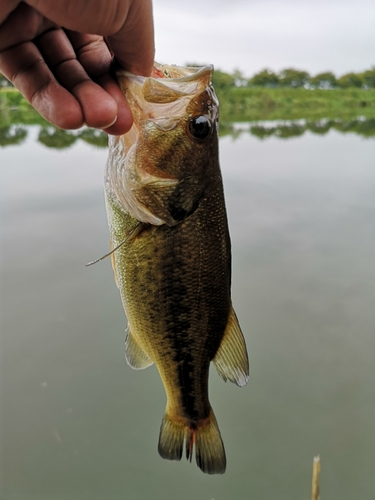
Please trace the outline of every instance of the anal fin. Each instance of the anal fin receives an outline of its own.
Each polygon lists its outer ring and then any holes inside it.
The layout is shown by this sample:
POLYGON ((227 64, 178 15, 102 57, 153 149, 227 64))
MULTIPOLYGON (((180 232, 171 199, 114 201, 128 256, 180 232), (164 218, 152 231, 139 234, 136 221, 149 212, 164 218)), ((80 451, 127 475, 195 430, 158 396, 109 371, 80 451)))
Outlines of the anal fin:
POLYGON ((140 346, 131 331, 130 327, 129 325, 127 335, 125 341, 125 357, 128 364, 134 369, 144 369, 153 364, 153 362, 140 346))
POLYGON ((213 362, 218 373, 223 379, 224 381, 228 380, 240 386, 245 386, 249 378, 249 363, 245 341, 235 313, 231 305, 227 326, 220 346, 213 360, 213 362))

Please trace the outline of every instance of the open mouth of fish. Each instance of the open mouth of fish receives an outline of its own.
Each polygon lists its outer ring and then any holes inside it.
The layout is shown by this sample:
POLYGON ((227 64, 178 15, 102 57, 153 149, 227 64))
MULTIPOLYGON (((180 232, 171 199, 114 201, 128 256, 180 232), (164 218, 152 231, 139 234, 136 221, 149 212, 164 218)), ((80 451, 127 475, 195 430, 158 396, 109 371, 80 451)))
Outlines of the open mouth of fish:
MULTIPOLYGON (((118 201, 127 212, 139 221, 155 225, 161 225, 167 223, 163 218, 152 213, 140 200, 136 193, 146 186, 157 186, 161 184, 165 187, 173 189, 180 181, 178 177, 169 174, 156 166, 151 157, 143 160, 141 169, 135 157, 136 148, 140 138, 140 134, 152 128, 156 129, 160 132, 170 132, 184 120, 186 121, 187 133, 189 133, 189 117, 188 108, 195 96, 199 97, 202 93, 210 88, 213 66, 209 65, 201 67, 184 67, 155 64, 150 77, 137 76, 124 70, 117 73, 117 80, 132 110, 134 121, 132 127, 129 132, 122 136, 110 136, 111 166, 106 175, 107 188, 113 192, 118 201)), ((202 126, 209 122, 211 128, 216 123, 218 114, 218 101, 213 91, 210 96, 207 116, 203 117, 206 121, 202 126)))

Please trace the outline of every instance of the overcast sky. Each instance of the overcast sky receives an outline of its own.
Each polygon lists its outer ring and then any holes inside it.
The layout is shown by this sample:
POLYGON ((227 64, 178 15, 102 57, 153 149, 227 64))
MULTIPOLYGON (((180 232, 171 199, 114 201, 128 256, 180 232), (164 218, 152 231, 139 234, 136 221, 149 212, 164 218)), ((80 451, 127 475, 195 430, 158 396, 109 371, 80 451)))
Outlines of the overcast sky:
POLYGON ((329 69, 339 76, 350 71, 362 71, 375 65, 375 0, 154 0, 155 29, 156 33, 156 61, 163 63, 185 64, 186 62, 213 63, 215 67, 230 72, 238 68, 247 76, 252 76, 256 72, 266 67, 276 71, 289 67, 306 70, 312 75, 329 69))

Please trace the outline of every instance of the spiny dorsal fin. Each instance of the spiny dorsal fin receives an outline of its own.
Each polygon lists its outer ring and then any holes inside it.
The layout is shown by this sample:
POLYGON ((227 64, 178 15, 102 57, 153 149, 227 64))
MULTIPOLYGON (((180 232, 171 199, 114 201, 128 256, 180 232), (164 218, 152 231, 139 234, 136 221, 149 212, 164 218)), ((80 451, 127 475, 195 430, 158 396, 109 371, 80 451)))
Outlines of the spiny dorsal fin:
POLYGON ((245 341, 235 313, 231 305, 227 326, 219 348, 213 360, 215 366, 217 371, 224 381, 228 380, 240 386, 245 386, 249 378, 249 364, 245 341))
POLYGON ((125 357, 127 362, 132 368, 137 369, 144 369, 153 364, 153 361, 149 357, 139 345, 131 331, 130 327, 129 325, 127 335, 125 341, 125 357))

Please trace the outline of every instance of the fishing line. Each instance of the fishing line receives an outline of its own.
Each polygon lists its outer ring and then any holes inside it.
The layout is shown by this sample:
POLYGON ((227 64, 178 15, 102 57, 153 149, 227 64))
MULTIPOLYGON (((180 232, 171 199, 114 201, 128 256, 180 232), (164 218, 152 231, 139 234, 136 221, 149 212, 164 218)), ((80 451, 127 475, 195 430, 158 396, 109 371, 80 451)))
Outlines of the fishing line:
POLYGON ((112 254, 120 248, 123 244, 129 240, 129 238, 137 236, 140 233, 143 228, 143 224, 139 221, 136 226, 131 230, 122 242, 121 242, 114 248, 108 253, 101 257, 86 264, 86 267, 88 267, 99 262, 103 260, 112 254))

